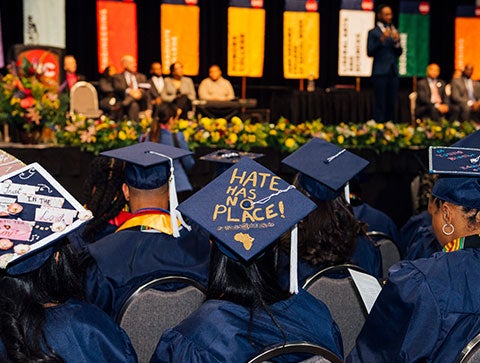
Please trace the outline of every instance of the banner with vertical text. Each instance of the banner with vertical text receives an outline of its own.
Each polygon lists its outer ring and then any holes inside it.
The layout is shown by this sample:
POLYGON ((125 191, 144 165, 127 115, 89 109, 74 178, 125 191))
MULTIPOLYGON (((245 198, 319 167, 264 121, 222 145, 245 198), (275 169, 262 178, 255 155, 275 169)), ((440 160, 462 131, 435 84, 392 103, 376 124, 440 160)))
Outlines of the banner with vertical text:
POLYGON ((65 0, 23 0, 23 14, 24 44, 40 44, 62 48, 66 48, 66 40, 65 31, 66 27, 65 16, 65 0))
POLYGON ((399 75, 403 77, 425 76, 427 67, 429 60, 430 28, 430 5, 428 1, 400 1, 399 26, 400 40, 403 52, 399 59, 399 75))
POLYGON ((183 5, 179 4, 163 3, 160 8, 161 14, 160 28, 161 36, 161 55, 163 71, 164 74, 170 74, 169 66, 177 61, 182 62, 185 75, 193 76, 198 75, 199 69, 199 28, 200 10, 198 6, 194 5, 183 5))
POLYGON ((111 1, 99 0, 97 3, 97 27, 98 61, 98 69, 100 73, 109 65, 114 65, 118 71, 122 71, 121 56, 128 54, 137 58, 137 48, 138 50, 137 35, 136 4, 132 2, 111 1))
POLYGON ((298 10, 293 5, 299 4, 298 0, 293 4, 288 4, 294 2, 287 0, 284 14, 283 45, 283 60, 284 78, 291 79, 303 79, 312 78, 317 79, 319 75, 320 30, 320 15, 317 11, 317 6, 311 5, 311 11, 307 11, 306 5, 310 2, 304 0, 301 2, 304 6, 298 10))
MULTIPOLYGON (((249 77, 262 77, 263 73, 264 53, 265 23, 265 10, 262 8, 257 8, 230 6, 228 9, 228 70, 227 72, 229 76, 249 77)), ((230 1, 230 5, 235 2, 230 1)))
POLYGON ((457 6, 457 16, 455 20, 455 69, 459 69, 463 70, 466 64, 472 64, 474 68, 474 73, 472 76, 473 79, 480 79, 480 43, 478 40, 478 34, 480 34, 480 8, 473 6, 457 6))

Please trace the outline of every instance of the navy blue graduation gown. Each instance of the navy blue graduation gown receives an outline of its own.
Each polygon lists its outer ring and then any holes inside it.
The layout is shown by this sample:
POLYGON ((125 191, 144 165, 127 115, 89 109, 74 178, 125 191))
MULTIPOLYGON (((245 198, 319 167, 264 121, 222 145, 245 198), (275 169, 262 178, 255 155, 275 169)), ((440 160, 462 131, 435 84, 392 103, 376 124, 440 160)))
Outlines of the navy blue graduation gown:
POLYGON ((400 249, 402 255, 405 256, 407 250, 414 239, 415 235, 420 227, 426 227, 431 226, 432 222, 431 217, 427 210, 420 213, 411 217, 400 230, 399 234, 400 236, 397 244, 400 249))
POLYGON ((357 206, 352 206, 355 215, 357 219, 368 224, 369 226, 369 231, 378 231, 388 235, 393 238, 394 241, 397 242, 399 238, 399 234, 397 226, 394 222, 388 215, 364 202, 357 206))
MULTIPOLYGON (((47 341, 51 348, 68 363, 124 362, 137 362, 136 354, 126 333, 110 318, 104 312, 92 305, 71 298, 64 304, 46 309, 46 318, 43 329, 47 341)), ((5 357, 5 349, 0 341, 0 358, 5 357)))
POLYGON ((480 255, 480 250, 472 248, 449 253, 437 253, 431 258, 412 261, 404 261, 391 267, 388 282, 383 288, 356 342, 356 346, 347 359, 348 362, 453 362, 464 347, 480 330, 480 255))
POLYGON ((364 236, 358 236, 357 239, 357 246, 353 255, 350 259, 351 263, 355 264, 361 267, 373 276, 379 278, 383 278, 382 261, 382 257, 380 251, 368 237, 364 236))
POLYGON ((434 253, 442 251, 442 247, 437 240, 433 230, 432 226, 420 226, 417 230, 412 237, 412 239, 406 250, 404 260, 413 260, 421 258, 426 258, 431 257, 434 253))
POLYGON ((87 270, 86 291, 87 300, 101 308, 111 316, 115 318, 123 303, 134 290, 147 282, 159 277, 173 275, 180 275, 192 278, 204 285, 207 285, 210 248, 210 242, 207 234, 192 226, 191 233, 182 227, 179 239, 163 233, 142 232, 139 227, 127 229, 111 234, 87 247, 89 253, 96 262, 87 270))
MULTIPOLYGON (((196 311, 177 326, 165 331, 150 362, 186 362, 193 363, 206 362, 210 363, 219 362, 245 362, 252 358, 268 346, 283 343, 282 334, 265 310, 259 310, 254 313, 250 336, 252 344, 248 340, 250 314, 249 310, 232 302, 216 300, 208 300, 196 311)), ((343 356, 342 342, 340 333, 327 307, 307 292, 300 290, 299 294, 270 306, 271 313, 276 319, 286 335, 288 341, 307 341, 321 345, 329 349, 339 356, 343 356)), ((300 361, 302 357, 290 356, 289 360, 277 360, 283 362, 300 361)))

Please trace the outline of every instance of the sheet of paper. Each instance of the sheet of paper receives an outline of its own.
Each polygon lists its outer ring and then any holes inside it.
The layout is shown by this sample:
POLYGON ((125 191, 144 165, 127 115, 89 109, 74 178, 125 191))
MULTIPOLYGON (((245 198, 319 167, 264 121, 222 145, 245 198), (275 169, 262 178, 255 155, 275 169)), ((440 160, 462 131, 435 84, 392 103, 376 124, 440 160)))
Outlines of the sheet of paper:
POLYGON ((372 276, 352 269, 348 269, 357 289, 359 292, 368 313, 370 313, 371 310, 382 288, 382 287, 376 278, 372 276))

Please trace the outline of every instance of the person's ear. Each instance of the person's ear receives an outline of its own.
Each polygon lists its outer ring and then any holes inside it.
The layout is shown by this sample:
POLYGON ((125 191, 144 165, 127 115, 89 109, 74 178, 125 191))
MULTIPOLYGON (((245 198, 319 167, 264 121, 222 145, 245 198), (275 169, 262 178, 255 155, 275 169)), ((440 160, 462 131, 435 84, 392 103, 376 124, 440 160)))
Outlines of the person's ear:
POLYGON ((130 198, 130 193, 128 185, 125 183, 123 183, 122 186, 122 191, 126 201, 129 202, 130 198))

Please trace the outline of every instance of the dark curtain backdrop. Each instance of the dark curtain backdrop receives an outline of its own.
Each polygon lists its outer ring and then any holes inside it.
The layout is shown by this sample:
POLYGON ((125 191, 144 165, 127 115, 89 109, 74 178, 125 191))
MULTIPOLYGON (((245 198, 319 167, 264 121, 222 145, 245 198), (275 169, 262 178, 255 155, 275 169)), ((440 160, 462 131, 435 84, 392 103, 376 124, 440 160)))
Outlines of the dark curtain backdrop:
MULTIPOLYGON (((265 0, 266 19, 265 57, 264 76, 258 79, 248 78, 247 83, 247 96, 260 98, 260 104, 263 98, 268 97, 268 91, 280 91, 286 87, 298 88, 299 81, 283 79, 282 47, 283 27, 283 0, 265 0)), ((66 36, 67 52, 75 55, 78 62, 79 72, 85 74, 90 81, 97 80, 96 0, 66 0, 66 36)), ((209 65, 216 63, 226 70, 227 63, 227 0, 198 0, 201 11, 200 28, 200 75, 193 80, 197 83, 206 76, 209 65)), ((429 46, 432 60, 440 64, 442 71, 442 78, 449 79, 453 71, 454 42, 454 17, 456 5, 463 4, 474 4, 474 0, 453 1, 449 0, 431 0, 431 40, 429 46)), ((324 88, 339 84, 354 84, 354 78, 337 76, 338 45, 338 13, 341 0, 319 0, 319 10, 321 15, 320 78, 317 82, 317 86, 324 88)), ((138 59, 139 71, 147 74, 150 62, 160 59, 160 20, 159 0, 137 0, 138 38, 139 55, 138 59)), ((23 29, 22 0, 0 0, 0 9, 2 25, 4 48, 8 49, 13 44, 23 42, 23 29)), ((398 16, 398 1, 386 0, 381 1, 393 7, 396 24, 398 16)), ((401 86, 406 89, 411 88, 411 79, 402 79, 401 86)), ((238 93, 241 82, 240 78, 236 77, 231 79, 238 93)), ((369 79, 362 79, 362 88, 370 87, 369 79)))

